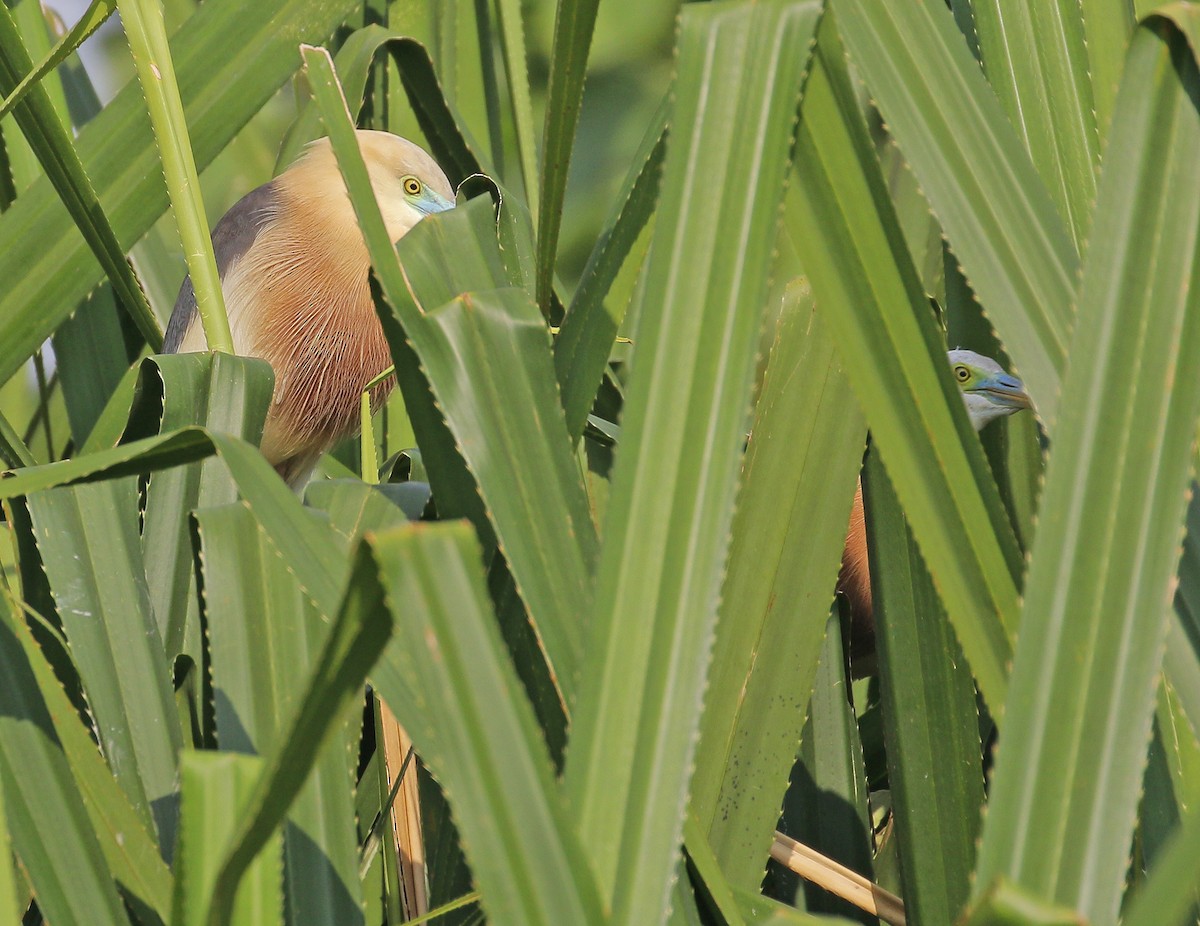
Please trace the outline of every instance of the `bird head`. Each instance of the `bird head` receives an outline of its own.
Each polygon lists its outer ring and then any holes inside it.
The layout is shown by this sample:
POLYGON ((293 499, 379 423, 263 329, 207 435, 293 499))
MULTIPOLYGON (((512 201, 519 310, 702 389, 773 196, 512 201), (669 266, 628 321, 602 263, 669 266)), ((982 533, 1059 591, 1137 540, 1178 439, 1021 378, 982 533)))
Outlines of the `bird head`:
MULTIPOLYGON (((430 155, 413 142, 388 132, 358 129, 357 139, 388 232, 393 241, 399 240, 424 217, 453 208, 455 204, 455 193, 446 175, 430 155)), ((298 161, 276 180, 294 202, 304 203, 304 209, 327 223, 356 223, 329 139, 324 137, 312 142, 298 161)))
POLYGON ((961 390, 972 425, 977 432, 992 420, 1010 415, 1021 409, 1031 407, 1031 402, 1020 379, 1005 372, 1001 366, 994 360, 969 350, 957 349, 948 352, 948 358, 955 381, 961 390))
POLYGON ((383 131, 359 130, 357 134, 361 150, 389 231, 395 241, 425 216, 455 207, 455 195, 448 178, 433 158, 422 148, 402 137, 383 131))

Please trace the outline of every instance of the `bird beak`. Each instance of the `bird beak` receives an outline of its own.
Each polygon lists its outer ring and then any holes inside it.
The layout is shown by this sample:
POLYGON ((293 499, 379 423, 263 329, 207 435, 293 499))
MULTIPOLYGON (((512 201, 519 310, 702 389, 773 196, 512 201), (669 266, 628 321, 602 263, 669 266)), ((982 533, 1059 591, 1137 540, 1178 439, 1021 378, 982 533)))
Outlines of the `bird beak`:
POLYGON ((1020 379, 1006 373, 998 373, 983 381, 973 391, 984 395, 995 404, 1020 409, 1026 409, 1031 408, 1031 402, 1020 379))
POLYGON ((424 200, 414 204, 420 211, 427 215, 443 212, 454 208, 456 204, 453 200, 448 200, 431 190, 427 190, 426 196, 424 200))

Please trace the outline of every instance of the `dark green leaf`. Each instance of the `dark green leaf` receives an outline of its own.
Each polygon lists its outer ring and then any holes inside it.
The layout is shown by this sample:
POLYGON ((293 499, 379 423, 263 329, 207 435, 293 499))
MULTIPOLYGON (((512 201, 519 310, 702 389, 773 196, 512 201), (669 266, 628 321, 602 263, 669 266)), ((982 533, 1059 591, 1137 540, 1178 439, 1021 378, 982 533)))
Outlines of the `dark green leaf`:
POLYGON ((878 652, 889 783, 907 915, 917 922, 955 922, 968 898, 984 797, 982 760, 975 690, 972 678, 881 461, 872 453, 867 462, 864 488, 873 590, 876 647, 878 652))
POLYGON ((548 313, 552 297, 553 274, 569 167, 582 100, 588 53, 590 48, 599 0, 559 0, 555 20, 554 40, 547 91, 546 117, 543 134, 542 185, 537 226, 538 237, 537 258, 537 301, 543 312, 548 313))
MULTIPOLYGON (((186 29, 179 30, 172 50, 198 167, 205 167, 300 64, 295 52, 297 42, 319 40, 328 35, 354 4, 347 0, 265 0, 248 6, 232 0, 202 4, 186 29), (229 54, 231 48, 254 48, 254 54, 229 54)), ((6 381, 71 312, 99 279, 102 271, 47 180, 37 182, 0 219, 0 279, 5 281, 5 311, 0 320, 0 381, 6 381)), ((130 85, 81 131, 76 145, 88 176, 123 248, 141 237, 167 207, 167 197, 140 88, 130 85)))
POLYGON ((176 757, 183 743, 174 703, 169 667, 151 608, 138 527, 138 489, 136 479, 127 478, 74 486, 61 486, 30 494, 27 499, 32 530, 54 603, 94 719, 101 748, 114 774, 146 824, 153 820, 161 846, 173 847, 175 830, 176 757))
MULTIPOLYGON (((254 859, 259 855, 294 803, 332 736, 338 731, 352 705, 359 701, 365 677, 380 655, 392 632, 392 618, 384 606, 380 588, 372 582, 352 580, 335 621, 314 659, 295 706, 280 731, 245 802, 213 881, 209 912, 201 921, 213 926, 227 922, 232 907, 234 894, 254 859)), ((278 538, 267 529, 272 543, 279 550, 278 538)))
POLYGON ((463 523, 398 529, 378 534, 359 558, 356 579, 364 584, 377 569, 383 597, 396 609, 397 636, 371 677, 449 794, 490 922, 515 926, 600 923, 604 920, 589 864, 555 782, 549 757, 494 621, 483 582, 478 545, 463 523))
POLYGON ((667 110, 664 104, 645 136, 613 213, 594 247, 554 345, 555 363, 569 434, 577 441, 590 410, 624 314, 625 304, 611 310, 604 304, 611 286, 655 209, 665 150, 667 110))
MULTIPOLYGON (((161 331, 121 246, 116 232, 98 199, 70 133, 55 111, 45 87, 35 83, 29 87, 24 100, 16 105, 14 114, 45 172, 81 233, 110 280, 123 308, 127 311, 153 350, 161 345, 161 331)), ((22 78, 34 69, 6 4, 0 11, 0 94, 13 94, 22 78)))
MULTIPOLYGON (((278 748, 288 720, 296 709, 330 627, 302 593, 300 585, 249 510, 239 504, 197 512, 206 624, 208 632, 218 740, 222 749, 264 755, 278 748)), ((342 742, 335 740, 321 752, 311 776, 298 795, 285 827, 284 888, 294 923, 349 924, 361 921, 362 888, 358 876, 358 853, 352 797, 346 786, 352 771, 342 742)), ((358 705, 353 703, 342 721, 358 721, 358 705)))
POLYGON ((25 651, 17 637, 7 599, 0 594, 0 668, 5 682, 0 687, 0 778, 3 784, 8 825, 16 852, 28 874, 43 915, 58 923, 93 923, 108 926, 127 926, 128 921, 71 771, 58 742, 50 716, 25 651))

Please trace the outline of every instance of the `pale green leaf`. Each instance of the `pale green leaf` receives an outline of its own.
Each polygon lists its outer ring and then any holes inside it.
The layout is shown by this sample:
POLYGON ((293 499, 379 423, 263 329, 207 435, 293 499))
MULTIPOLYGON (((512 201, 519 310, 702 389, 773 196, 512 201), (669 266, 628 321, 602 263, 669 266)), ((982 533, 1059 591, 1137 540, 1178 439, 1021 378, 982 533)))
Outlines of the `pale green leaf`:
POLYGON ((895 218, 837 38, 826 19, 820 34, 812 74, 807 83, 797 146, 796 184, 788 198, 788 221, 816 298, 907 514, 914 533, 983 695, 998 710, 1003 703, 1018 607, 1019 549, 945 359, 945 347, 895 218))
POLYGON ((611 899, 614 923, 652 924, 664 921, 680 833, 745 435, 757 343, 765 306, 778 211, 790 157, 792 124, 806 60, 795 51, 808 43, 820 11, 815 3, 703 4, 685 7, 680 34, 674 118, 688 130, 670 135, 654 236, 649 258, 597 581, 596 606, 566 768, 566 790, 594 847, 595 868, 603 893, 611 899))
MULTIPOLYGON (((189 751, 181 758, 181 825, 180 852, 172 926, 201 926, 209 922, 210 895, 218 874, 218 866, 261 777, 264 763, 256 757, 239 754, 189 751)), ((234 926, 280 926, 283 921, 283 897, 279 889, 283 842, 276 836, 252 865, 228 903, 228 918, 221 921, 234 926)))
POLYGON ((1082 251, 1090 223, 1100 159, 1100 138, 1089 71, 1089 52, 1079 0, 1028 0, 1014 3, 1001 0, 973 0, 972 6, 984 72, 1033 161, 1073 237, 1075 250, 1082 251))
POLYGON ((1061 374, 1069 343, 1078 259, 1071 238, 1029 156, 942 3, 877 3, 866 0, 833 0, 837 23, 854 63, 918 179, 970 283, 995 324, 1043 420, 1055 421, 1061 374))
POLYGON ((1078 302, 1079 322, 1063 384, 1063 416, 1054 435, 1028 577, 1005 726, 996 761, 975 889, 980 892, 1002 875, 1029 891, 1076 909, 1094 924, 1116 923, 1134 824, 1155 691, 1193 459, 1193 442, 1200 409, 1200 380, 1182 373, 1200 366, 1200 195, 1193 154, 1200 146, 1200 114, 1194 106, 1200 80, 1186 37, 1164 19, 1154 18, 1134 36, 1119 93, 1078 302), (1103 774, 1077 774, 1084 768, 1103 770, 1103 774))
POLYGON ((812 688, 866 433, 865 423, 830 339, 805 288, 795 283, 788 289, 756 409, 732 531, 728 570, 722 594, 699 749, 701 757, 692 783, 691 808, 701 821, 724 872, 735 885, 757 886, 779 814, 779 801, 796 755, 801 723, 812 688))

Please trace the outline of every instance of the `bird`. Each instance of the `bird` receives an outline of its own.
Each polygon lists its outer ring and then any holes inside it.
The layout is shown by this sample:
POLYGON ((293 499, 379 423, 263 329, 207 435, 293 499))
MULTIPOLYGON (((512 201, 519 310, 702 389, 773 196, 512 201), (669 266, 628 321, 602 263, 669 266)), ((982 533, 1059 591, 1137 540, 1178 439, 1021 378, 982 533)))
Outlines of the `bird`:
MULTIPOLYGON (((289 486, 300 491, 323 454, 359 430, 361 393, 392 361, 369 289, 369 255, 328 138, 317 138, 283 173, 245 195, 216 224, 211 237, 236 353, 268 361, 276 377, 261 441, 261 451, 289 486)), ((419 146, 395 133, 358 129, 357 138, 388 233, 394 243, 427 216, 455 207, 455 191, 434 158, 419 146)), ((201 352, 207 350, 190 275, 182 284, 164 335, 163 353, 201 352)), ((372 411, 385 400, 395 381, 390 377, 372 389, 372 411)))
MULTIPOLYGON (((993 359, 969 350, 957 349, 948 351, 947 356, 953 377, 961 392, 972 425, 977 433, 991 421, 1011 415, 1020 410, 1031 408, 1031 402, 1020 379, 1008 373, 993 359)), ((838 582, 838 593, 849 609, 851 645, 852 656, 860 657, 873 651, 874 629, 873 607, 861 480, 857 486, 844 547, 838 582)))

